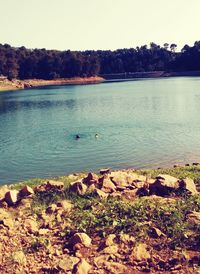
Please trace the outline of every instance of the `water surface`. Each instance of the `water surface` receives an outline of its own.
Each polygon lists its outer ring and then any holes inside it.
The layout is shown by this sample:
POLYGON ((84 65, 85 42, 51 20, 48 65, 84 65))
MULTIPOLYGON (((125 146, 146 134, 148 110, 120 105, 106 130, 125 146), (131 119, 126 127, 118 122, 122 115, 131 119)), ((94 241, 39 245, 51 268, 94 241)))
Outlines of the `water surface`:
POLYGON ((191 162, 200 160, 200 77, 176 77, 178 78, 154 79, 147 79, 128 82, 105 83, 93 85, 73 86, 59 86, 31 89, 20 91, 0 93, 0 183, 12 182, 37 177, 48 177, 82 171, 97 170, 104 167, 121 168, 148 168, 162 166, 168 166, 172 164, 191 162), (78 141, 73 137, 79 133, 81 137, 78 141), (97 132, 99 137, 95 138, 97 132))

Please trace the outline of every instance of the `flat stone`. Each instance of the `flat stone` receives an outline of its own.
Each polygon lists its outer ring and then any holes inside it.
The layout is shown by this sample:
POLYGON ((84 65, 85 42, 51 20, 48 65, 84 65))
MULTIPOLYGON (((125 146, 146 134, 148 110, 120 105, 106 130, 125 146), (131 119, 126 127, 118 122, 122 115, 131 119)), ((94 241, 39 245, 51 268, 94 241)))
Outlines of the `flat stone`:
POLYGON ((75 233, 70 240, 69 244, 73 246, 77 244, 81 244, 86 247, 89 247, 91 245, 91 241, 92 241, 90 237, 85 233, 75 233))
POLYGON ((147 245, 143 243, 139 243, 139 244, 135 246, 130 257, 132 257, 130 258, 137 261, 141 261, 146 260, 151 258, 150 254, 147 250, 147 245))
POLYGON ((51 204, 48 208, 47 206, 46 213, 47 213, 51 214, 56 212, 58 208, 57 205, 58 204, 51 204))
POLYGON ((94 258, 94 262, 97 267, 100 267, 104 265, 107 260, 108 262, 108 260, 110 256, 111 255, 107 255, 103 254, 105 255, 101 255, 99 256, 94 258))
POLYGON ((110 176, 111 180, 116 186, 125 187, 133 183, 134 180, 138 179, 139 174, 138 176, 137 174, 132 172, 133 173, 122 171, 114 171, 116 172, 111 172, 110 176))
POLYGON ((101 253, 106 254, 117 254, 118 252, 118 246, 116 245, 112 245, 110 246, 109 246, 105 248, 102 250, 101 249, 101 253))
POLYGON ((58 266, 59 268, 64 271, 72 271, 74 267, 79 261, 80 260, 76 257, 68 256, 66 254, 66 257, 60 260, 59 259, 58 266))
POLYGON ((29 233, 34 234, 38 232, 38 224, 36 220, 35 219, 27 218, 29 219, 25 219, 24 223, 24 227, 29 233))
POLYGON ((71 211, 72 207, 73 209, 73 203, 72 205, 71 201, 67 200, 63 200, 61 201, 56 204, 58 208, 61 208, 65 211, 69 211, 67 212, 71 211))
POLYGON ((114 234, 110 234, 105 240, 105 246, 108 246, 106 247, 110 246, 115 245, 114 240, 116 237, 116 235, 114 234))
POLYGON ((50 180, 46 183, 47 188, 61 190, 64 188, 64 183, 60 181, 50 180))
POLYGON ((12 218, 10 213, 4 209, 0 208, 0 223, 4 225, 6 227, 10 229, 12 229, 14 226, 14 222, 12 218))
POLYGON ((92 268, 92 267, 85 259, 81 259, 81 260, 76 266, 75 264, 74 271, 73 273, 78 274, 88 274, 89 272, 92 268))
POLYGON ((109 273, 123 274, 127 273, 127 267, 124 265, 120 263, 116 262, 104 262, 104 267, 108 272, 109 270, 109 273))
POLYGON ((35 187, 34 191, 40 193, 40 192, 53 191, 51 190, 58 191, 62 191, 64 188, 64 183, 59 181, 51 180, 49 180, 40 185, 36 187, 35 187))
POLYGON ((10 189, 9 189, 7 185, 3 185, 5 186, 1 186, 0 189, 0 200, 3 199, 4 199, 6 193, 9 192, 10 189))
POLYGON ((119 238, 121 242, 126 243, 124 244, 130 243, 134 243, 135 242, 135 238, 132 236, 128 234, 122 233, 121 233, 119 238))
POLYGON ((12 253, 12 258, 14 262, 19 264, 20 265, 26 265, 26 257, 23 251, 17 251, 12 253))
POLYGON ((175 191, 178 190, 179 186, 179 184, 178 179, 174 177, 167 174, 161 174, 157 176, 155 181, 154 183, 149 185, 150 193, 151 194, 155 194, 160 196, 164 196, 169 195, 171 191, 175 191))
POLYGON ((186 190, 189 194, 193 195, 198 194, 195 183, 194 182, 191 178, 185 178, 187 179, 179 180, 179 185, 180 189, 186 190))
POLYGON ((45 235, 49 233, 49 229, 48 229, 42 228, 44 229, 39 229, 38 232, 39 235, 45 235))
POLYGON ((121 195, 126 198, 126 199, 131 200, 137 197, 138 189, 128 190, 129 189, 125 190, 124 190, 121 195))

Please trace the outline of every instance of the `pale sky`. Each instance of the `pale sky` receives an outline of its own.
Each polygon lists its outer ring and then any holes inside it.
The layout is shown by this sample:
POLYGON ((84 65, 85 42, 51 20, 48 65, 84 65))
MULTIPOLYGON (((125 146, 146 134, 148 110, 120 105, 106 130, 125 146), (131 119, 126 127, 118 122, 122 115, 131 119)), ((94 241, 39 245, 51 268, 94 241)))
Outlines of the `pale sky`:
POLYGON ((106 49, 128 48, 139 46, 153 42, 162 45, 166 42, 171 43, 176 43, 181 48, 186 44, 192 45, 195 41, 200 40, 200 0, 96 0, 0 0, 0 44, 8 43, 14 46, 24 46, 28 48, 41 48, 65 50, 106 49))

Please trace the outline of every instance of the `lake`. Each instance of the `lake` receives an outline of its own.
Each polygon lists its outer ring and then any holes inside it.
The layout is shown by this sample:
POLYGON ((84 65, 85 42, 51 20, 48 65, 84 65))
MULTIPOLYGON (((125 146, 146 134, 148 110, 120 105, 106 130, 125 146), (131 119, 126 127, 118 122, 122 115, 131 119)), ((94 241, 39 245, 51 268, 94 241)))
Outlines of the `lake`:
POLYGON ((122 168, 147 168, 167 166, 178 164, 191 163, 195 161, 200 161, 200 77, 178 77, 174 78, 145 79, 126 82, 106 83, 91 85, 58 86, 44 87, 12 92, 0 92, 0 183, 9 183, 36 177, 49 177, 83 171, 96 171, 101 168, 110 167, 115 169, 122 168), (75 140, 76 134, 80 135, 81 139, 75 140), (98 138, 94 137, 97 132, 98 138))

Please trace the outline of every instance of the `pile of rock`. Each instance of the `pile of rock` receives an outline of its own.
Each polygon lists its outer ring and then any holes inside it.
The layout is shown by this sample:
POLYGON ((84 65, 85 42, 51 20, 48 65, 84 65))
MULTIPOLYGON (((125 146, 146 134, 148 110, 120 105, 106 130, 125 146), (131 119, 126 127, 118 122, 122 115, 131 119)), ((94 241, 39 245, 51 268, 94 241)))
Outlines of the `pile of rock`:
POLYGON ((59 181, 51 180, 49 180, 40 185, 35 188, 35 192, 39 193, 43 192, 54 191, 62 191, 64 188, 64 183, 59 181))
POLYGON ((16 190, 11 190, 6 186, 5 186, 0 189, 0 205, 5 206, 3 207, 9 206, 13 206, 17 204, 20 201, 25 198, 30 197, 34 195, 34 191, 31 187, 27 186, 22 187, 22 188, 20 191, 16 190))
POLYGON ((194 182, 192 179, 188 178, 181 180, 169 175, 163 174, 158 175, 155 179, 151 179, 146 176, 140 175, 132 171, 127 170, 123 171, 119 171, 100 173, 104 175, 97 176, 95 173, 90 173, 84 178, 78 181, 71 183, 70 187, 70 191, 75 193, 81 196, 86 194, 93 193, 97 195, 101 198, 106 198, 109 196, 115 196, 113 197, 121 196, 130 199, 134 197, 141 196, 155 195, 162 196, 168 196, 172 193, 178 196, 181 193, 186 192, 191 195, 194 195, 198 193, 194 182))
POLYGON ((5 207, 9 206, 13 206, 17 204, 24 199, 27 198, 33 197, 34 194, 37 193, 53 191, 58 191, 56 192, 63 191, 64 189, 64 183, 62 182, 51 180, 49 180, 38 186, 33 189, 29 186, 24 186, 19 190, 11 189, 6 185, 0 188, 0 206, 5 207))

